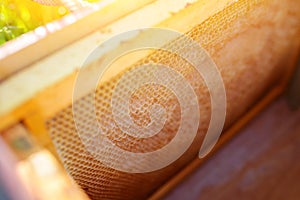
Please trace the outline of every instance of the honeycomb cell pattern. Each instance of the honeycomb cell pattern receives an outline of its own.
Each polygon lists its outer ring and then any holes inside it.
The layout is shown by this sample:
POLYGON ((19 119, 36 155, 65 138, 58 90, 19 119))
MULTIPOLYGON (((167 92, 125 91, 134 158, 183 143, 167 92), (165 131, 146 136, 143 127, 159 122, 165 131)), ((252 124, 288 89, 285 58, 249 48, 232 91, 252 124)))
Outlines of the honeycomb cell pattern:
MULTIPOLYGON (((289 15, 295 16, 289 9, 283 9, 279 0, 274 1, 262 0, 251 1, 239 0, 191 29, 186 35, 198 42, 205 48, 217 65, 225 85, 227 97, 227 108, 226 127, 244 113, 263 94, 268 90, 270 85, 279 79, 285 68, 279 65, 281 52, 276 50, 288 45, 287 41, 291 41, 297 33, 293 24, 283 20, 289 15), (259 47, 248 49, 257 40, 250 40, 245 33, 262 37, 259 47), (273 27, 284 27, 291 32, 283 34, 279 31, 273 31, 273 27), (273 16, 277 13, 282 14, 275 21, 273 16), (248 55, 242 55, 241 52, 248 50, 248 55)), ((62 110, 53 117, 47 121, 47 127, 59 156, 67 171, 92 199, 145 199, 159 187, 196 157, 209 124, 211 109, 209 92, 203 79, 189 63, 175 54, 161 50, 156 51, 127 69, 129 70, 146 63, 153 62, 169 66, 181 74, 190 84, 197 95, 200 108, 201 121, 196 138, 190 148, 176 161, 163 169, 149 173, 137 174, 127 173, 115 170, 104 165, 93 157, 86 149, 76 131, 72 111, 72 105, 62 110)), ((111 129, 113 121, 111 105, 112 92, 118 81, 125 72, 121 72, 115 77, 97 87, 95 96, 96 104, 96 113, 100 128, 106 133, 107 137, 119 147, 127 151, 136 152, 144 152, 155 151, 170 142, 177 132, 180 121, 180 105, 174 94, 166 87, 155 84, 145 85, 134 92, 130 99, 130 116, 137 125, 144 126, 150 123, 150 116, 149 109, 154 104, 161 104, 166 110, 166 123, 162 130, 157 134, 149 138, 134 138, 124 133, 118 128, 111 129)), ((90 109, 86 105, 88 100, 95 97, 92 92, 73 103, 79 104, 82 110, 81 121, 92 138, 95 131, 89 127, 90 116, 83 110, 90 109)), ((108 148, 106 152, 113 159, 118 159, 118 155, 108 148)), ((154 158, 152 162, 158 162, 162 158, 154 158)), ((93 146, 93 140, 88 141, 93 146)))

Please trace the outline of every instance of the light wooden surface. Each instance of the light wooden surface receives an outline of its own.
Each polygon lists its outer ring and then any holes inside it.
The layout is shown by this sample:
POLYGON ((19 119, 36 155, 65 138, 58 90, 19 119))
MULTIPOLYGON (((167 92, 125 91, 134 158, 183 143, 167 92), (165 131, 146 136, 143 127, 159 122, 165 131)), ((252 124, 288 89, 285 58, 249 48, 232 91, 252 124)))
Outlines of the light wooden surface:
POLYGON ((221 150, 194 173, 184 181, 167 196, 164 200, 189 199, 213 200, 236 199, 249 199, 253 200, 276 199, 294 200, 299 199, 300 195, 300 122, 300 110, 294 111, 289 110, 286 101, 281 97, 271 105, 245 128, 238 136, 231 141, 221 150))
MULTIPOLYGON (((178 31, 185 32, 190 28, 200 23, 212 15, 221 10, 230 3, 235 2, 232 0, 215 0, 208 3, 204 0, 197 1, 197 3, 191 4, 196 0, 182 0, 174 2, 170 0, 159 0, 113 23, 103 27, 99 30, 91 34, 35 63, 21 72, 7 79, 0 84, 0 130, 4 129, 16 122, 25 118, 28 113, 33 113, 42 111, 41 115, 46 118, 52 115, 62 108, 71 103, 73 87, 74 81, 76 77, 76 72, 80 69, 81 65, 92 50, 93 50, 100 44, 114 35, 122 32, 145 27, 160 27, 171 28, 178 31), (197 13, 191 12, 194 10, 201 12, 201 16, 195 19, 197 13), (51 104, 50 109, 44 106, 46 104, 51 104), (152 19, 147 21, 138 19, 145 19, 143 18, 152 19), (160 13, 160 15, 153 15, 153 13, 160 13), (180 18, 182 23, 177 23, 180 18), (61 101, 55 101, 58 97, 61 101), (187 16, 187 12, 192 14, 187 16), (212 7, 217 3, 218 6, 212 7), (38 108, 43 107, 43 109, 38 108)), ((120 69, 110 74, 108 78, 114 76, 120 69)), ((130 66, 130 63, 123 64, 123 66, 130 66)), ((138 60, 136 57, 131 63, 138 60)))
POLYGON ((154 1, 155 0, 145 0, 141 1, 137 0, 131 0, 131 2, 120 0, 113 0, 115 1, 106 0, 98 4, 97 12, 92 12, 97 8, 88 9, 83 12, 69 15, 58 21, 45 25, 47 34, 46 38, 44 34, 39 34, 36 30, 25 34, 6 44, 0 47, 0 53, 2 54, 0 57, 0 79, 1 81, 17 71, 27 67, 42 58, 76 41, 86 35, 124 16, 154 1), (68 25, 64 28, 61 24, 68 25), (31 42, 27 39, 25 38, 31 38, 31 42), (80 17, 85 16, 84 19, 80 17))

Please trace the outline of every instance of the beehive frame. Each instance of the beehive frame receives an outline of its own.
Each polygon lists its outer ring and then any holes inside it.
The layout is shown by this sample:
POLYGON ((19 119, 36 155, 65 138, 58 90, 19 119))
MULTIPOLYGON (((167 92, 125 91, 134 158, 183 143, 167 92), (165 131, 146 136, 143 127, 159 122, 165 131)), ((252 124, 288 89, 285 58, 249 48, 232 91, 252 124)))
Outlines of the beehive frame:
MULTIPOLYGON (((33 134, 37 137, 41 144, 54 151, 52 144, 45 127, 45 121, 50 118, 62 109, 71 103, 72 97, 72 89, 76 73, 76 71, 64 76, 61 80, 47 86, 40 92, 34 95, 28 101, 24 101, 20 106, 13 107, 7 112, 3 112, 0 118, 1 122, 0 126, 0 130, 3 130, 13 124, 22 121, 33 134), (53 102, 59 102, 54 105, 53 102)), ((288 69, 286 73, 259 102, 224 133, 219 142, 216 149, 220 148, 222 145, 238 132, 243 126, 269 103, 275 98, 282 93, 293 70, 299 50, 299 41, 295 41, 295 45, 291 47, 293 53, 284 58, 289 61, 285 64, 288 69)), ((216 13, 232 3, 231 1, 223 1, 223 4, 218 4, 220 7, 212 9, 210 6, 214 5, 214 1, 210 4, 206 4, 206 8, 201 1, 191 5, 172 17, 159 23, 158 27, 166 27, 175 29, 179 31, 186 32, 191 27, 202 22, 210 16, 216 13), (199 9, 205 9, 209 11, 196 21, 195 18, 196 12, 191 12, 199 9), (175 22, 179 20, 188 22, 182 24, 189 24, 191 25, 182 27, 179 23, 175 22), (192 13, 189 15, 186 13, 192 13)), ((191 164, 177 176, 155 193, 152 197, 153 199, 160 198, 184 177, 200 164, 204 161, 202 160, 196 160, 191 164)), ((143 54, 130 61, 133 62, 144 56, 143 54)), ((132 63, 128 62, 129 66, 132 63)), ((109 79, 113 74, 109 77, 106 77, 109 79)), ((90 38, 94 38, 91 35, 90 38)))

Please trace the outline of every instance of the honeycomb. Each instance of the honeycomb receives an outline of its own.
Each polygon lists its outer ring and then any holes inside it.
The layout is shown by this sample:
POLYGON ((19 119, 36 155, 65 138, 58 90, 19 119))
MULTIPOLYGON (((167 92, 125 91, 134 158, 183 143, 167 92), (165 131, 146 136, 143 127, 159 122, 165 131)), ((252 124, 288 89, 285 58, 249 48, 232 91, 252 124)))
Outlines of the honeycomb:
MULTIPOLYGON (((299 44, 299 29, 297 25, 299 18, 296 1, 288 0, 283 3, 278 0, 274 1, 260 0, 253 1, 239 0, 218 13, 212 16, 186 33, 191 38, 199 43, 210 55, 218 67, 224 82, 227 98, 227 112, 225 128, 229 126, 244 113, 274 84, 278 81, 285 70, 285 66, 281 63, 285 56, 284 51, 296 42, 299 44)), ((164 64, 179 72, 191 85, 197 96, 200 107, 201 119, 197 135, 192 144, 180 158, 170 165, 157 171, 146 173, 129 173, 116 170, 106 166, 94 157, 86 148, 76 130, 71 105, 62 110, 53 117, 47 121, 47 127, 57 151, 66 170, 92 199, 145 199, 159 187, 196 157, 208 127, 211 114, 211 106, 209 92, 203 79, 190 64, 176 54, 161 50, 156 51, 129 68, 129 70, 146 63, 152 62, 164 64)), ((145 85, 134 92, 130 99, 130 115, 137 126, 144 126, 150 123, 151 119, 149 109, 155 104, 161 104, 166 109, 166 121, 165 125, 158 134, 148 138, 135 138, 110 125, 114 123, 111 106, 112 91, 124 73, 123 71, 110 80, 98 86, 94 95, 94 90, 74 103, 80 106, 80 120, 88 134, 86 140, 92 147, 94 140, 88 138, 95 138, 95 131, 90 123, 92 109, 86 103, 95 97, 96 103, 96 113, 100 128, 105 131, 108 138, 117 146, 127 151, 141 153, 154 151, 168 144, 174 137, 178 129, 181 117, 180 105, 172 91, 161 85, 151 84, 145 85)), ((121 157, 108 146, 104 153, 114 161, 121 157)), ((158 157, 148 162, 157 162, 164 157, 158 157)), ((147 165, 137 160, 135 164, 147 165)), ((146 72, 140 76, 148 76, 146 72)), ((121 93, 116 95, 126 95, 121 93)))

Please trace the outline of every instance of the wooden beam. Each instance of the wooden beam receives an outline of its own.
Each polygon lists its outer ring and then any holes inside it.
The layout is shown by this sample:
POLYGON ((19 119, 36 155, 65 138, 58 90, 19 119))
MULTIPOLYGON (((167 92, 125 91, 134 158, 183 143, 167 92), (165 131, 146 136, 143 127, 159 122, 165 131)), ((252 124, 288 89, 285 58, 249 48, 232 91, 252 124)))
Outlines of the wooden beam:
MULTIPOLYGON (((10 41, 0 47, 0 52, 2 59, 0 59, 0 81, 1 81, 16 72, 24 68, 46 56, 52 53, 98 29, 146 5, 154 1, 155 0, 142 0, 144 1, 136 0, 108 0, 101 2, 104 5, 97 11, 93 13, 93 9, 83 11, 82 13, 91 13, 86 16, 78 18, 80 12, 78 12, 65 17, 59 21, 55 22, 57 24, 61 24, 57 31, 47 30, 51 32, 44 37, 42 37, 33 31, 26 33, 20 37, 12 41, 10 41), (27 37, 34 38, 33 42, 26 40, 27 37), (76 22, 72 21, 76 19, 76 22)), ((47 25, 43 28, 47 29, 47 25)))
MULTIPOLYGON (((181 0, 176 2, 159 0, 126 17, 115 22, 111 25, 102 28, 103 33, 96 32, 42 60, 38 62, 22 72, 0 83, 0 130, 18 121, 35 112, 41 113, 42 117, 47 118, 51 116, 67 105, 71 103, 73 87, 77 71, 89 52, 93 50, 98 44, 118 33, 125 31, 124 26, 130 30, 147 26, 152 26, 170 28, 182 32, 186 32, 192 27, 202 22, 210 16, 216 13, 235 1, 233 0, 224 0, 220 1, 216 0, 210 1, 201 0, 191 4, 194 0, 185 1, 181 0), (151 20, 136 21, 142 16, 151 20), (158 8, 162 13, 159 15, 153 15, 158 8), (108 30, 109 34, 105 34, 108 30), (178 23, 179 18, 181 23, 178 23)), ((133 63, 148 54, 144 52, 138 55, 134 55, 125 59, 120 61, 124 64, 113 67, 114 71, 107 76, 104 80, 108 79, 126 68, 120 68, 120 66, 128 67, 133 63)))

